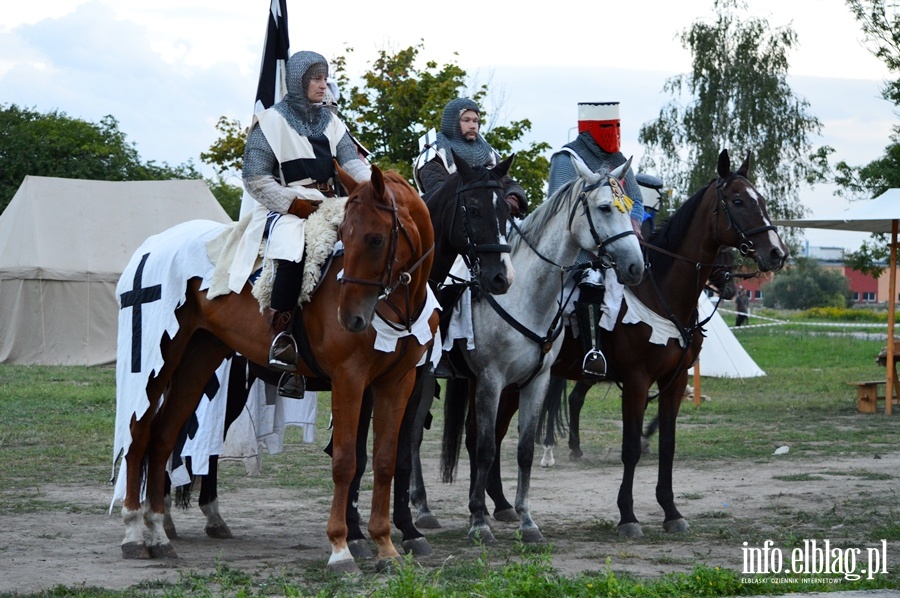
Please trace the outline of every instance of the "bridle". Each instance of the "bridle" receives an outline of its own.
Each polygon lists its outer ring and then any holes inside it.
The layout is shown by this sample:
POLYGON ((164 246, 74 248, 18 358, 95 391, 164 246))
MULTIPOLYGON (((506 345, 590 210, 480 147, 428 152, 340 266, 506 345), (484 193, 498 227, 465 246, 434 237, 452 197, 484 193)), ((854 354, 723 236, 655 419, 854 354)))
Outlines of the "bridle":
MULTIPOLYGON (((393 191, 385 185, 386 196, 390 201, 390 205, 373 202, 375 208, 381 210, 389 212, 392 220, 388 252, 387 265, 380 280, 373 280, 351 277, 344 275, 339 279, 340 284, 358 284, 378 287, 380 291, 377 301, 382 301, 403 321, 399 325, 378 314, 388 325, 399 330, 404 329, 409 331, 415 318, 412 311, 409 285, 412 281, 412 274, 421 266, 424 261, 434 250, 434 245, 424 252, 421 257, 408 268, 400 272, 394 281, 394 269, 401 231, 409 246, 414 250, 416 246, 409 231, 400 220, 395 197, 393 191), (405 310, 397 307, 390 297, 399 287, 403 287, 404 293, 405 310)), ((348 203, 364 205, 364 201, 357 196, 348 200, 348 203)))
POLYGON ((718 176, 716 183, 716 192, 717 200, 714 212, 716 219, 716 225, 714 229, 716 236, 716 241, 719 242, 718 233, 718 224, 719 206, 721 203, 722 209, 728 219, 730 227, 737 231, 741 238, 741 242, 737 247, 743 256, 750 256, 755 255, 756 251, 754 244, 750 238, 752 236, 771 231, 777 231, 777 228, 771 224, 758 227, 745 231, 736 220, 731 212, 723 194, 728 185, 740 175, 733 174, 726 179, 718 176))
MULTIPOLYGON (((589 194, 600 187, 607 186, 612 187, 609 177, 583 186, 572 206, 569 216, 567 225, 570 232, 577 208, 582 207, 588 222, 591 234, 597 248, 597 254, 604 268, 614 268, 615 264, 607 249, 609 245, 620 239, 637 234, 634 230, 628 230, 612 236, 604 240, 600 236, 595 226, 587 200, 589 194)), ((614 201, 623 201, 620 197, 614 201)))
POLYGON ((510 253, 512 247, 508 244, 494 243, 477 243, 474 239, 474 233, 464 197, 468 191, 483 189, 494 189, 502 192, 503 186, 499 180, 488 178, 488 180, 481 180, 464 184, 462 180, 458 181, 455 192, 454 204, 449 231, 455 231, 457 216, 461 215, 463 223, 464 249, 459 252, 470 273, 470 281, 460 281, 473 286, 477 285, 481 269, 480 255, 487 253, 510 253))

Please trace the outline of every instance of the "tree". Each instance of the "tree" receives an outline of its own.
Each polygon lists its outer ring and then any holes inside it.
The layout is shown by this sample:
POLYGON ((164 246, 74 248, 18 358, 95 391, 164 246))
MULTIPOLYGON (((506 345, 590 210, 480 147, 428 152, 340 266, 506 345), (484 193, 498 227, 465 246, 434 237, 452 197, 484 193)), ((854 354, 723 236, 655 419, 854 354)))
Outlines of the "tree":
MULTIPOLYGON (((787 54, 798 42, 796 32, 789 27, 771 29, 766 19, 752 17, 742 21, 734 12, 747 6, 739 0, 714 0, 715 21, 698 20, 680 34, 681 43, 693 56, 691 73, 669 78, 662 89, 674 98, 661 109, 658 119, 642 126, 638 138, 646 151, 639 170, 656 172, 686 197, 710 181, 714 175, 718 155, 724 147, 738 162, 751 150, 754 158, 751 172, 754 182, 767 198, 770 215, 778 220, 802 217, 805 211, 799 200, 799 185, 823 182, 828 171, 827 157, 833 150, 827 146, 813 148, 810 137, 821 133, 822 123, 808 112, 809 103, 793 93, 786 80, 789 65, 787 54), (690 103, 682 104, 678 99, 687 97, 690 103)), ((787 238, 793 245, 797 239, 787 238)))
POLYGON ((852 304, 851 294, 847 280, 841 272, 823 269, 815 260, 807 258, 798 258, 766 287, 763 303, 767 307, 786 309, 808 309, 814 307, 847 307, 852 304))
POLYGON ((155 180, 175 178, 202 178, 191 162, 177 166, 170 166, 166 163, 158 164, 154 161, 142 162, 135 147, 119 129, 119 123, 113 116, 107 115, 98 123, 72 118, 59 111, 44 113, 12 105, 0 105, 0 213, 4 210, 27 175, 121 181, 128 180, 155 180))
MULTIPOLYGON (((841 160, 835 167, 835 182, 839 187, 836 194, 851 199, 868 199, 876 197, 891 188, 900 187, 900 126, 895 126, 883 156, 866 165, 852 166, 841 160)), ((847 0, 847 4, 862 28, 869 51, 884 62, 892 74, 900 75, 900 11, 893 2, 889 3, 885 0, 847 0)), ((845 254, 846 263, 856 270, 878 276, 885 269, 881 264, 889 257, 889 247, 886 235, 876 233, 868 240, 863 242, 859 250, 845 254)), ((882 98, 900 107, 900 77, 894 80, 886 82, 882 89, 882 98)))
POLYGON ((419 139, 431 128, 439 130, 444 106, 453 99, 465 93, 482 106, 483 136, 504 157, 516 151, 517 156, 510 173, 522 184, 533 207, 543 199, 545 179, 549 170, 549 161, 540 154, 550 149, 549 143, 533 142, 522 148, 522 138, 531 128, 531 121, 525 119, 504 125, 492 121, 484 105, 488 90, 488 85, 478 85, 467 92, 466 72, 453 62, 440 66, 434 61, 427 61, 422 69, 416 65, 423 46, 421 42, 392 54, 381 50, 369 69, 362 76, 363 86, 351 85, 346 69, 348 55, 352 49, 332 61, 339 85, 349 91, 341 111, 348 125, 363 145, 373 152, 373 159, 380 167, 394 169, 412 181, 412 164, 419 152, 419 139))
MULTIPOLYGON (((361 77, 362 85, 352 84, 347 68, 348 57, 354 50, 349 48, 341 55, 331 60, 332 73, 342 91, 341 117, 361 144, 372 152, 371 160, 384 169, 394 169, 412 182, 412 165, 419 152, 419 139, 431 128, 439 130, 444 106, 451 100, 466 92, 466 72, 454 63, 440 65, 434 61, 426 61, 423 68, 416 65, 423 47, 421 43, 393 53, 381 50, 369 69, 361 77)), ((546 142, 532 142, 526 147, 521 140, 532 127, 530 120, 524 119, 504 125, 492 121, 483 109, 482 117, 486 122, 482 129, 485 139, 504 157, 516 151, 516 158, 510 173, 524 188, 533 207, 542 201, 550 162, 542 154, 551 148, 546 142)), ((200 157, 203 162, 215 167, 220 176, 230 172, 240 173, 247 130, 240 122, 222 116, 215 127, 221 135, 200 157)), ((479 85, 468 95, 481 104, 488 94, 488 85, 479 85)), ((213 193, 228 191, 228 184, 220 180, 213 193)), ((224 206, 227 200, 217 195, 224 206)))

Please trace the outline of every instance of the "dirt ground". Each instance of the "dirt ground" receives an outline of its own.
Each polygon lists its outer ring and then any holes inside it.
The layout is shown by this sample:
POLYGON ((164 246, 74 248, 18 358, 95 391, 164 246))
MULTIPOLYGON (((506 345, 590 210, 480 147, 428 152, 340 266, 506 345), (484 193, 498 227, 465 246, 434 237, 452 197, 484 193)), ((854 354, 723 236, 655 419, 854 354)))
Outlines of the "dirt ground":
MULTIPOLYGON (((768 538, 786 554, 805 540, 828 541, 842 549, 872 546, 880 525, 893 525, 896 538, 900 453, 820 462, 794 458, 790 453, 751 463, 676 465, 675 490, 679 508, 692 527, 687 534, 671 535, 662 533, 662 511, 655 502, 656 462, 652 456, 642 459, 635 486, 636 512, 644 527, 645 538, 625 540, 616 535, 617 510, 614 502, 622 470, 614 451, 573 462, 562 449, 553 468, 541 468, 537 451, 531 494, 532 514, 553 549, 553 562, 562 573, 610 568, 652 578, 672 571, 690 571, 698 563, 742 571, 744 546, 761 547, 768 538)), ((41 499, 51 507, 40 512, 0 516, 0 592, 28 593, 61 585, 120 589, 151 580, 175 580, 190 571, 209 573, 219 563, 250 572, 289 570, 296 567, 324 566, 330 550, 324 530, 331 497, 323 490, 304 498, 299 491, 261 488, 248 477, 220 497, 221 509, 236 538, 216 541, 205 536, 202 516, 196 507, 174 513, 180 537, 174 544, 180 558, 173 561, 123 561, 119 546, 124 532, 118 506, 108 515, 111 486, 83 487, 40 486, 41 499)), ((445 528, 428 533, 436 554, 421 561, 439 567, 445 560, 480 555, 480 549, 467 544, 466 479, 447 486, 437 481, 437 460, 427 459, 424 467, 431 484, 430 504, 445 528)), ((897 574, 900 542, 891 539, 884 547, 889 574, 897 574)), ((515 524, 495 523, 494 530, 500 545, 513 545, 515 524)), ((504 473, 511 498, 515 483, 512 466, 504 473)), ((361 563, 364 573, 374 571, 373 564, 361 563)), ((369 497, 364 492, 360 503, 368 509, 369 497)))

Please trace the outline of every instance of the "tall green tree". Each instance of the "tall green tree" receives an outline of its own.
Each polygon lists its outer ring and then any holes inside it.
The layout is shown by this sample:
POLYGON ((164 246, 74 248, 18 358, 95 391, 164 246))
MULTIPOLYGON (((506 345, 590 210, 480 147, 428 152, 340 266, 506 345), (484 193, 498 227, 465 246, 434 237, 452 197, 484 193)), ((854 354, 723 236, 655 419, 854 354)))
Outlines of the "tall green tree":
POLYGON ((155 180, 175 178, 202 178, 191 163, 175 166, 151 161, 143 162, 134 145, 119 128, 119 123, 113 116, 107 115, 98 123, 70 117, 56 110, 45 113, 11 104, 0 106, 0 213, 4 210, 27 175, 119 181, 130 180, 155 180))
POLYGON ((749 150, 754 154, 751 175, 755 184, 767 197, 770 215, 774 218, 799 218, 806 212, 798 199, 801 185, 824 181, 828 170, 827 157, 833 150, 826 146, 814 148, 811 138, 820 134, 822 123, 809 112, 809 102, 794 94, 786 80, 789 66, 788 53, 799 43, 795 31, 789 27, 772 28, 766 19, 755 17, 741 18, 738 13, 747 7, 741 0, 713 0, 714 18, 697 20, 679 35, 682 45, 692 53, 692 72, 669 78, 662 89, 673 98, 660 111, 659 118, 644 125, 639 132, 639 140, 646 150, 639 170, 657 172, 683 199, 714 178, 718 154, 725 148, 739 164, 749 150))
POLYGON ((516 158, 510 173, 524 188, 533 206, 543 199, 543 188, 549 169, 549 162, 542 154, 551 148, 546 142, 524 143, 523 138, 532 126, 528 118, 504 124, 493 120, 483 104, 489 90, 487 85, 478 85, 471 89, 467 86, 467 72, 453 62, 441 65, 434 61, 427 61, 421 66, 420 53, 425 49, 421 43, 392 53, 382 50, 361 78, 362 84, 352 85, 346 69, 348 56, 352 49, 332 61, 341 89, 348 89, 341 111, 348 125, 363 145, 373 152, 373 159, 380 167, 394 169, 412 181, 412 164, 419 152, 419 139, 430 129, 439 130, 444 107, 451 100, 462 95, 470 97, 482 106, 482 135, 504 157, 515 152, 516 158))
MULTIPOLYGON (((867 47, 872 54, 884 62, 895 79, 887 81, 882 88, 882 98, 900 107, 900 11, 895 2, 886 0, 847 0, 847 5, 861 26, 867 47)), ((841 160, 835 167, 835 182, 839 187, 837 194, 852 199, 869 199, 878 196, 888 189, 900 187, 900 125, 895 125, 883 155, 870 163, 859 166, 852 166, 841 160)), ((881 264, 888 258, 889 248, 887 237, 879 234, 862 243, 860 250, 845 254, 845 260, 853 269, 877 276, 885 269, 881 264)))

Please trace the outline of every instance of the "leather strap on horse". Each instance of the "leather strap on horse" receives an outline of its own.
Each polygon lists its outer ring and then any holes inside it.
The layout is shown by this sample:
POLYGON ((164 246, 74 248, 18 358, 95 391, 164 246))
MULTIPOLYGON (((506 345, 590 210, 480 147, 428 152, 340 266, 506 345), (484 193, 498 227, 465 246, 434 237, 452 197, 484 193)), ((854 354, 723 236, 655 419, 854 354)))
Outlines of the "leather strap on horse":
POLYGON ((525 382, 518 385, 519 390, 526 387, 536 376, 543 365, 545 357, 552 347, 553 342, 557 339, 564 328, 561 321, 562 315, 562 306, 558 311, 547 333, 543 338, 539 336, 516 320, 507 312, 503 309, 491 294, 485 293, 482 295, 501 318, 522 334, 527 338, 533 341, 539 346, 540 354, 540 358, 538 363, 525 382))

